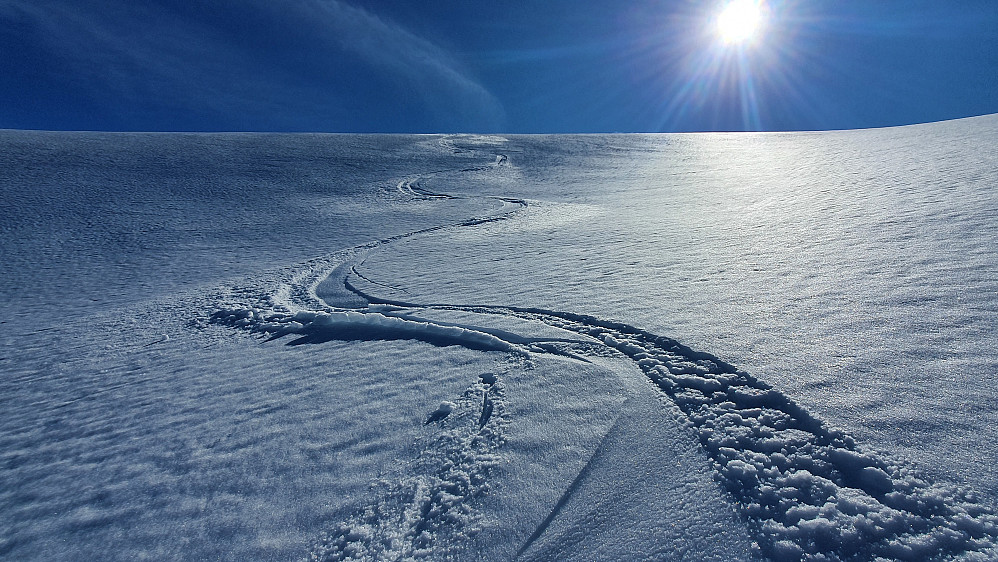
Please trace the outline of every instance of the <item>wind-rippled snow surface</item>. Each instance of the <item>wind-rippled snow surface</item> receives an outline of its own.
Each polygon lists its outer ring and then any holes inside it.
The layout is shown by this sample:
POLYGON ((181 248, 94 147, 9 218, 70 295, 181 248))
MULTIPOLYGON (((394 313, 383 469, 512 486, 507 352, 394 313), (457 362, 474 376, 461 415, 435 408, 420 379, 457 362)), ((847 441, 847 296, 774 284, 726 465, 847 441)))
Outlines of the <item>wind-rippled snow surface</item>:
POLYGON ((0 132, 0 189, 3 197, 0 294, 0 557, 13 559, 610 560, 994 560, 998 541, 998 273, 998 116, 898 128, 824 133, 540 136, 187 135, 0 132))

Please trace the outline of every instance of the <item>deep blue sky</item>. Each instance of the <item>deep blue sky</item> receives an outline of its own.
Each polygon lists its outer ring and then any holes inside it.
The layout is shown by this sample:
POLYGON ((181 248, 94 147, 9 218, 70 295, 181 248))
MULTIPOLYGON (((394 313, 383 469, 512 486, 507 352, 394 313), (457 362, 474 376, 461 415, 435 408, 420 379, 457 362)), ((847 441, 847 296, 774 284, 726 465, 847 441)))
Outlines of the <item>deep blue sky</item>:
POLYGON ((998 112, 998 0, 771 0, 768 28, 755 47, 742 50, 720 47, 710 22, 721 2, 680 0, 551 0, 494 2, 455 0, 0 0, 0 128, 79 130, 410 132, 623 132, 836 129, 907 124, 998 112))

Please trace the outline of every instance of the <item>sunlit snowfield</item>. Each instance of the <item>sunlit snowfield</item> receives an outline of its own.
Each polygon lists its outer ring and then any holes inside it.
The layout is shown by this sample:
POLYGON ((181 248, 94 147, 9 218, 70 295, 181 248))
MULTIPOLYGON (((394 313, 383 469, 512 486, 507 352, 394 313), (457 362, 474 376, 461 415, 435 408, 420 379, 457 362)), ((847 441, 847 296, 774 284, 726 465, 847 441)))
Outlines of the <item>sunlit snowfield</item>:
POLYGON ((998 552, 998 151, 998 115, 902 128, 823 133, 551 136, 192 135, 0 132, 0 373, 0 557, 13 560, 156 559, 280 560, 295 559, 625 560, 646 559, 996 559, 998 552))

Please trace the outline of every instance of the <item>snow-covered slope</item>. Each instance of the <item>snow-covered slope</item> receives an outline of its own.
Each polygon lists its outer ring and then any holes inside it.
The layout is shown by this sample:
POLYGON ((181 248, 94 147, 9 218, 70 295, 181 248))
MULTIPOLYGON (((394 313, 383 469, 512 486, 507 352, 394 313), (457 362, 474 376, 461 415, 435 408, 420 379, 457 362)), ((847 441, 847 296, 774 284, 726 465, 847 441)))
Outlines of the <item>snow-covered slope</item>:
POLYGON ((429 559, 993 559, 998 538, 997 408, 998 388, 998 155, 998 116, 900 128, 822 133, 557 136, 180 135, 0 132, 0 189, 4 200, 0 321, 0 557, 31 558, 429 559))

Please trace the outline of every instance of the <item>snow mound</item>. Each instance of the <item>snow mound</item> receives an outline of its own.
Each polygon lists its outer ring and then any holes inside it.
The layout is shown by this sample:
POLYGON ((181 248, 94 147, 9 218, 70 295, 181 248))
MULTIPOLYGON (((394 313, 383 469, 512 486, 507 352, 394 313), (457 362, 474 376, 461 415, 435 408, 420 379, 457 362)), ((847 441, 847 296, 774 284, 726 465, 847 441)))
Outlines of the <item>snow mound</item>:
POLYGON ((518 347, 493 335, 454 325, 441 325, 425 321, 415 321, 368 311, 300 311, 294 314, 273 311, 261 308, 223 308, 210 315, 213 322, 280 337, 289 334, 300 334, 301 338, 292 343, 316 343, 335 339, 362 340, 417 340, 443 347, 457 345, 476 350, 522 353, 518 347))

